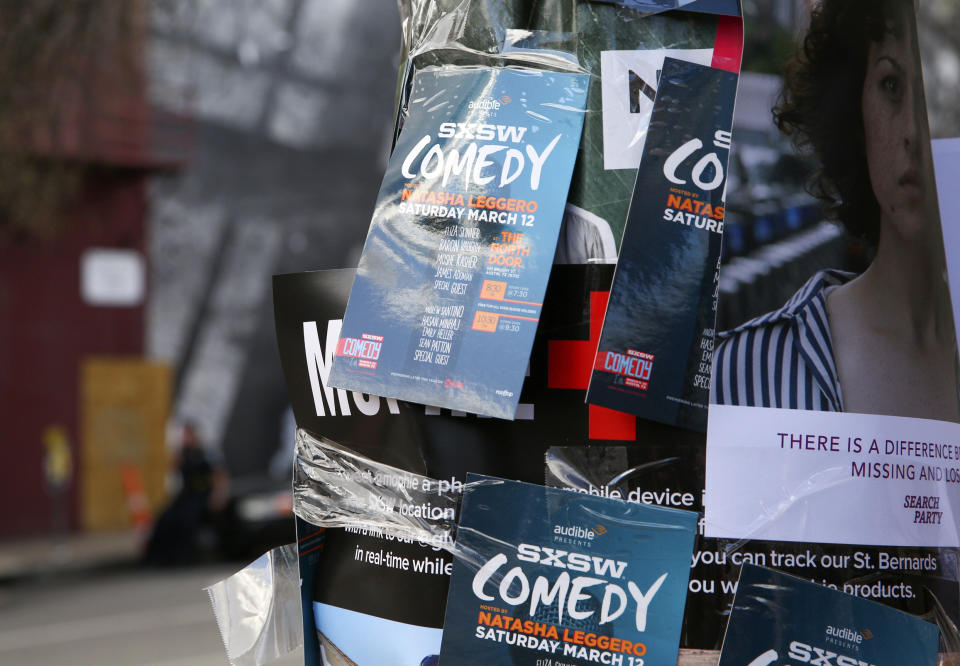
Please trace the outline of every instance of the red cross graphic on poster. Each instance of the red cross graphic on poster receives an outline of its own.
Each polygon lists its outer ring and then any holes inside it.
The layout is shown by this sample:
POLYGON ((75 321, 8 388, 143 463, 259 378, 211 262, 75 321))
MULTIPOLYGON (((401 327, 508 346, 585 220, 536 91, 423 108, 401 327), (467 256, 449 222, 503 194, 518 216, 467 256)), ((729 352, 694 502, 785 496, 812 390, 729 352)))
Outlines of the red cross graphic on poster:
MULTIPOLYGON (((589 383, 608 299, 609 292, 595 291, 590 293, 590 336, 588 340, 550 340, 548 346, 548 388, 586 390, 589 383)), ((590 439, 632 441, 636 439, 636 416, 590 404, 588 434, 590 439)))

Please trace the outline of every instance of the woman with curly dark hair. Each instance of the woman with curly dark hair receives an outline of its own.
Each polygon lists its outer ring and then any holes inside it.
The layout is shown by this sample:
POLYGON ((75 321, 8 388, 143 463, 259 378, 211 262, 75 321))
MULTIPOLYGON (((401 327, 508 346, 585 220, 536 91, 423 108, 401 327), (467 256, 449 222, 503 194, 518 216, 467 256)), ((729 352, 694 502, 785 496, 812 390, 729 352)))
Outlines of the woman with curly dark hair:
POLYGON ((818 272, 781 308, 719 335, 714 361, 712 403, 825 410, 960 420, 956 343, 930 155, 913 5, 909 0, 822 0, 815 8, 801 49, 788 67, 785 87, 773 117, 798 148, 813 154, 821 164, 811 188, 846 229, 876 249, 868 269, 858 276, 832 270, 818 272))

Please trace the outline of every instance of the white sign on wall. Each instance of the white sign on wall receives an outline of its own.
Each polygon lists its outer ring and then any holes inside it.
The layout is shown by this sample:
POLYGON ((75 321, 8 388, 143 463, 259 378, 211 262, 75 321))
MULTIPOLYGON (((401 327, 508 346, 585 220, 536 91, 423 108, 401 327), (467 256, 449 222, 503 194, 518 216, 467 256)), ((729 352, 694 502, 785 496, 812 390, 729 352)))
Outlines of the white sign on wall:
POLYGON ((144 300, 146 287, 146 272, 144 259, 140 253, 131 249, 105 248, 90 248, 83 252, 80 262, 80 278, 81 296, 84 304, 96 306, 132 307, 142 304, 144 300))

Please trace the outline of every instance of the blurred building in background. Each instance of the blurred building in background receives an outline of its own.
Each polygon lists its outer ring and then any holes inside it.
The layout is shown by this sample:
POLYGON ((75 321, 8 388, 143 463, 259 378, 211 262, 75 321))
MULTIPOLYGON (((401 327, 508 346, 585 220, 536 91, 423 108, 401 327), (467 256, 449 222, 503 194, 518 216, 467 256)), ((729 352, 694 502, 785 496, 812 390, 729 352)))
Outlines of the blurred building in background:
MULTIPOLYGON (((51 529, 112 529, 132 526, 163 503, 167 464, 166 423, 176 419, 196 422, 203 441, 237 478, 236 489, 264 487, 271 460, 288 458, 292 441, 280 442, 288 411, 273 336, 269 277, 274 273, 351 265, 365 236, 391 133, 399 32, 395 1, 301 0, 94 0, 40 0, 0 7, 0 88, 0 369, 0 441, 6 464, 0 466, 0 539, 49 533, 51 529)), ((279 465, 284 482, 289 485, 289 466, 279 465)))
POLYGON ((55 1, 5 5, 0 14, 4 40, 0 49, 0 277, 0 395, 4 465, 0 466, 0 536, 36 533, 82 524, 103 527, 116 523, 97 497, 82 505, 95 489, 88 474, 107 468, 116 470, 117 510, 123 524, 127 516, 120 468, 144 469, 152 451, 160 473, 140 477, 139 486, 156 502, 162 499, 163 433, 151 432, 151 411, 162 428, 167 398, 163 390, 137 394, 135 402, 114 401, 99 392, 105 385, 85 380, 97 357, 124 358, 125 369, 116 369, 109 384, 138 380, 137 372, 156 373, 162 384, 164 369, 144 363, 148 259, 147 243, 148 179, 154 172, 175 167, 180 154, 181 125, 153 112, 148 102, 143 55, 147 37, 142 7, 132 3, 86 2, 70 10, 55 1), (68 450, 78 465, 51 462, 68 450), (103 448, 83 436, 97 432, 107 440, 103 448), (84 407, 98 405, 95 414, 84 407))
POLYGON ((359 256, 389 145, 392 128, 395 69, 400 42, 395 0, 356 2, 349 0, 210 0, 206 2, 171 2, 156 4, 150 46, 151 98, 155 105, 191 117, 195 125, 194 153, 186 170, 153 181, 149 198, 153 287, 148 313, 147 346, 151 357, 168 359, 176 369, 175 415, 198 423, 204 440, 221 447, 235 476, 265 470, 278 445, 286 400, 273 337, 270 277, 273 273, 350 266, 359 256))

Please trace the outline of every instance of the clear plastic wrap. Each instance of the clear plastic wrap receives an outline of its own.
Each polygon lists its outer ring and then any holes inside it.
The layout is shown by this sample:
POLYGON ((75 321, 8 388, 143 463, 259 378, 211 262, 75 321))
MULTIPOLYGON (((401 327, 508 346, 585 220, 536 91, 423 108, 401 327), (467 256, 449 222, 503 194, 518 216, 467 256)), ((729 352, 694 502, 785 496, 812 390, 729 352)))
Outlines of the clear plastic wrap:
POLYGON ((269 551, 243 569, 226 579, 206 588, 210 599, 229 661, 236 666, 255 666, 267 663, 291 653, 303 644, 299 590, 300 579, 296 544, 289 544, 269 551))
POLYGON ((457 502, 462 486, 405 471, 361 456, 325 438, 314 436, 300 428, 297 432, 294 472, 294 511, 302 520, 324 528, 356 527, 400 538, 449 549, 454 540, 457 502))
MULTIPOLYGON (((297 432, 294 478, 294 512, 301 519, 317 527, 330 528, 351 528, 395 540, 414 542, 446 551, 475 568, 479 567, 480 557, 478 551, 490 546, 490 537, 471 529, 467 538, 457 541, 457 513, 461 497, 468 484, 454 480, 445 481, 407 472, 356 454, 328 439, 314 436, 300 428, 297 432)), ((478 481, 472 485, 495 485, 496 481, 478 481)))
POLYGON ((663 58, 669 56, 732 70, 738 69, 742 47, 742 24, 736 2, 648 2, 641 0, 612 0, 606 3, 589 0, 400 0, 404 49, 398 91, 397 134, 402 127, 414 70, 430 66, 505 64, 567 70, 574 64, 590 75, 586 115, 557 254, 557 263, 614 263, 624 227, 663 58), (519 42, 538 47, 536 52, 512 47, 519 42))
POLYGON ((550 71, 584 72, 576 58, 576 34, 571 32, 555 33, 529 30, 527 24, 532 0, 398 0, 401 18, 402 54, 399 72, 395 137, 399 135, 408 112, 409 96, 416 71, 432 67, 487 66, 498 67, 503 66, 526 67, 550 71))

